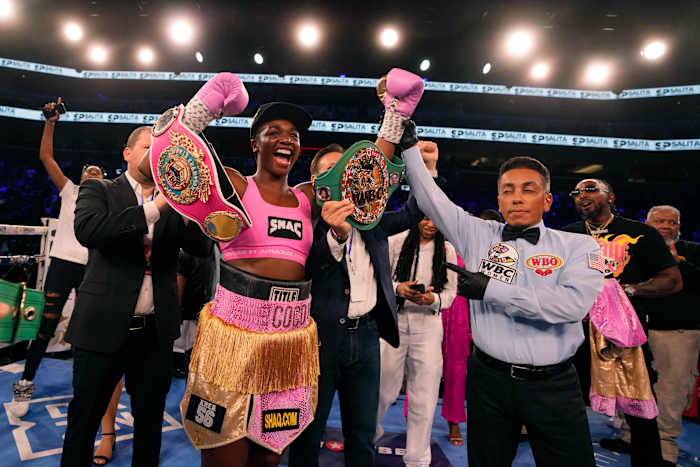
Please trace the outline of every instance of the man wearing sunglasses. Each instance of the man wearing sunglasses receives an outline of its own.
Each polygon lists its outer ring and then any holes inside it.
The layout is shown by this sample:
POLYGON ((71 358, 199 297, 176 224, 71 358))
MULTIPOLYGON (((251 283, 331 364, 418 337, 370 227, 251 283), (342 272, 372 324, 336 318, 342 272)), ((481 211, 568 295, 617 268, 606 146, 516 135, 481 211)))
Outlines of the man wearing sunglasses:
MULTIPOLYGON (((676 262, 658 231, 649 225, 613 214, 615 195, 609 183, 600 179, 584 179, 569 193, 582 220, 565 227, 565 231, 591 235, 599 242, 602 255, 610 265, 613 277, 617 279, 629 297, 646 332, 647 315, 661 310, 658 302, 650 299, 671 295, 682 289, 682 279, 676 262)), ((658 466, 663 464, 656 418, 645 419, 625 414, 630 430, 623 430, 622 439, 601 439, 601 447, 618 452, 630 452, 632 466, 658 466)), ((590 382, 590 362, 589 347, 587 339, 579 349, 575 361, 580 375, 590 382)), ((648 371, 653 385, 655 374, 651 367, 652 356, 646 343, 643 347, 648 371)), ((588 394, 588 386, 583 390, 588 394)))
MULTIPOLYGON (((35 390, 34 378, 44 354, 60 320, 62 310, 72 289, 76 290, 82 280, 88 257, 88 250, 77 242, 73 227, 75 206, 79 187, 69 179, 55 160, 53 152, 53 138, 55 125, 60 117, 56 107, 61 104, 60 96, 56 102, 47 103, 44 107, 44 114, 48 115, 43 130, 40 146, 39 157, 53 183, 59 191, 61 206, 55 235, 50 252, 50 262, 44 287, 45 299, 45 308, 37 337, 31 343, 28 349, 24 371, 20 380, 13 383, 13 400, 9 408, 15 416, 22 417, 27 413, 30 400, 35 390)), ((80 183, 89 178, 104 178, 103 170, 98 166, 86 165, 81 172, 80 183)))

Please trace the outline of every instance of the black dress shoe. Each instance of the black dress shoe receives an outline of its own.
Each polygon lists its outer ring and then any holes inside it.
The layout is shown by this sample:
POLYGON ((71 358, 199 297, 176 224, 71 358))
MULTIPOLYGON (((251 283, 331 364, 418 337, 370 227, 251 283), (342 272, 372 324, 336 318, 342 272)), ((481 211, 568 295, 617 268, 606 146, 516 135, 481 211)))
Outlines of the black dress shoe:
POLYGON ((631 443, 626 442, 621 439, 602 438, 599 443, 602 448, 612 451, 620 453, 631 453, 631 443))

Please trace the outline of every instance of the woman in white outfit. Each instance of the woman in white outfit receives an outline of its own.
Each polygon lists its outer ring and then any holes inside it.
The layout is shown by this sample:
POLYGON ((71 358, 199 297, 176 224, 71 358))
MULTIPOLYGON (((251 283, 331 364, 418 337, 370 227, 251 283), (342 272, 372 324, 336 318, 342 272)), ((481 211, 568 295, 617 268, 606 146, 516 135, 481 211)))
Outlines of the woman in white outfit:
POLYGON ((432 423, 437 402, 443 363, 441 345, 443 330, 440 310, 449 307, 456 296, 457 282, 456 273, 445 269, 445 262, 456 264, 456 252, 453 246, 446 241, 431 220, 426 218, 415 227, 408 231, 389 238, 389 249, 391 265, 394 272, 394 284, 399 304, 399 324, 400 346, 396 349, 381 341, 381 369, 379 402, 376 440, 382 436, 383 430, 380 423, 388 407, 397 399, 404 377, 404 370, 408 371, 406 393, 408 400, 406 453, 403 458, 407 467, 428 467, 431 461, 430 443, 432 423))

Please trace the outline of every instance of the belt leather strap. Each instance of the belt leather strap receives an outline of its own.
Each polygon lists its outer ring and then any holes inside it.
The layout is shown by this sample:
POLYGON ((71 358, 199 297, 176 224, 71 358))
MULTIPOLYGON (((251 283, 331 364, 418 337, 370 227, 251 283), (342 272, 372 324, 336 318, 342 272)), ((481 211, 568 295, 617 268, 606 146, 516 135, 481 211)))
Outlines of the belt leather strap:
POLYGON ((568 368, 571 362, 567 359, 557 364, 543 366, 539 366, 507 363, 494 358, 488 355, 476 347, 474 353, 480 361, 490 368, 504 372, 514 379, 522 381, 542 380, 553 376, 562 372, 568 368))

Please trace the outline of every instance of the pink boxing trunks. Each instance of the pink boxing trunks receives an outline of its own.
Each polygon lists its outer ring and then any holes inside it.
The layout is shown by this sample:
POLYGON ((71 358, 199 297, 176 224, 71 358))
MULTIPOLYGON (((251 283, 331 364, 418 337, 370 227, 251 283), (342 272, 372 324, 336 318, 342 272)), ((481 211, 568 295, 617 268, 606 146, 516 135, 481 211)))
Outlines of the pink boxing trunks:
POLYGON ((214 448, 245 438, 277 453, 281 452, 312 422, 317 402, 317 383, 319 371, 317 326, 309 314, 310 297, 310 281, 299 282, 268 280, 221 263, 221 280, 214 300, 203 309, 200 316, 185 394, 180 406, 186 432, 197 450, 214 448))

